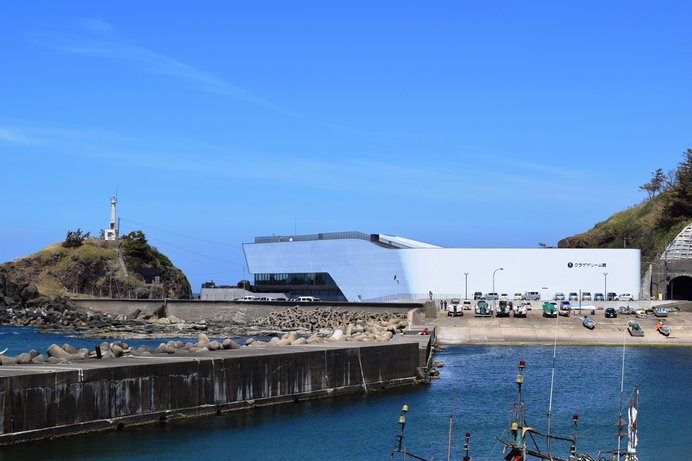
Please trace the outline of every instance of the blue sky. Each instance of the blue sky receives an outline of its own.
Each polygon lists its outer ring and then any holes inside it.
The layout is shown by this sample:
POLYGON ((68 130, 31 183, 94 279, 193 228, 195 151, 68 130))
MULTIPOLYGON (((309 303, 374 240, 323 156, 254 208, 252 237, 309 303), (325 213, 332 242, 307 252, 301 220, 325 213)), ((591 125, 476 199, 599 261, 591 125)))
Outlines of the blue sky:
POLYGON ((400 235, 445 246, 474 247, 532 247, 578 233, 645 197, 638 189, 656 168, 673 169, 686 148, 692 147, 692 97, 689 82, 692 69, 691 2, 667 2, 417 2, 59 2, 1 2, 0 7, 0 178, 0 262, 26 255, 64 238, 67 230, 79 227, 95 234, 109 222, 109 198, 117 189, 123 232, 140 229, 187 274, 195 291, 204 280, 235 284, 243 275, 242 243, 262 235, 358 230, 400 235))

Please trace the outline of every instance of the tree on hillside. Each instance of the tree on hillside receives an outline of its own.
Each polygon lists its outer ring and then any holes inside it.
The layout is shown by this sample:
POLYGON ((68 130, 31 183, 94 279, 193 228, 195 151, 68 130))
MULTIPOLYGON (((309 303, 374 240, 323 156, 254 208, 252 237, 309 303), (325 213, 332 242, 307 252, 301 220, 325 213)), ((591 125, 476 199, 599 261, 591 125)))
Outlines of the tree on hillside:
POLYGON ((639 187, 639 189, 647 192, 649 198, 651 198, 663 189, 667 179, 665 174, 661 168, 659 168, 654 172, 653 171, 652 176, 649 182, 639 187))
POLYGON ((661 227, 666 227, 678 222, 692 219, 692 148, 683 153, 683 160, 679 162, 669 189, 664 202, 663 214, 660 223, 661 227))
POLYGON ((145 234, 140 230, 133 231, 123 237, 123 250, 126 255, 145 261, 149 261, 151 258, 149 247, 145 234))
POLYGON ((75 231, 68 231, 65 241, 62 244, 63 247, 70 248, 80 247, 85 239, 89 238, 90 232, 82 233, 81 228, 79 228, 75 231))

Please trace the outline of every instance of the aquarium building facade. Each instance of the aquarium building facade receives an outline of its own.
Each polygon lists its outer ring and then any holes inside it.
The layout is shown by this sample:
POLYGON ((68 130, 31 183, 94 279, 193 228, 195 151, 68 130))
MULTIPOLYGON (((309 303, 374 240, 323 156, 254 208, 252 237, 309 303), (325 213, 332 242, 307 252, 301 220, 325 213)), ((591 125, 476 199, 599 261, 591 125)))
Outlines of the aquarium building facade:
POLYGON ((337 232, 305 235, 257 237, 253 243, 243 244, 247 267, 254 276, 255 290, 259 292, 285 292, 289 297, 314 296, 326 300, 359 301, 388 301, 412 299, 442 299, 472 297, 474 292, 518 293, 539 292, 543 299, 552 298, 556 292, 568 293, 580 291, 594 293, 631 293, 634 299, 640 298, 640 251, 636 249, 488 248, 447 248, 397 236, 356 232, 337 232))

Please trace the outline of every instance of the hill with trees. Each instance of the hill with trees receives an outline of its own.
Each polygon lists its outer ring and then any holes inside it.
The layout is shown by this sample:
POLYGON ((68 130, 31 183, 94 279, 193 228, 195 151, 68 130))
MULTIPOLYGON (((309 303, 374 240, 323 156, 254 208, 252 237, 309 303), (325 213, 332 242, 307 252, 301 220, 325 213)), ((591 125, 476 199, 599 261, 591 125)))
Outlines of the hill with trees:
POLYGON ((647 193, 647 197, 643 202, 628 209, 617 213, 606 220, 597 224, 589 231, 566 238, 558 242, 558 248, 619 248, 628 247, 641 249, 642 270, 645 270, 645 263, 653 260, 665 250, 667 244, 675 238, 678 233, 692 221, 692 148, 683 153, 683 158, 678 164, 676 170, 665 174, 661 168, 653 172, 650 181, 638 188, 647 193))
POLYGON ((115 242, 89 238, 89 234, 78 230, 68 232, 65 241, 53 244, 31 255, 0 265, 0 304, 8 307, 42 305, 59 300, 66 302, 71 298, 88 297, 103 297, 144 299, 159 298, 191 299, 191 287, 184 273, 172 264, 169 258, 148 244, 146 237, 141 231, 131 232, 115 242))

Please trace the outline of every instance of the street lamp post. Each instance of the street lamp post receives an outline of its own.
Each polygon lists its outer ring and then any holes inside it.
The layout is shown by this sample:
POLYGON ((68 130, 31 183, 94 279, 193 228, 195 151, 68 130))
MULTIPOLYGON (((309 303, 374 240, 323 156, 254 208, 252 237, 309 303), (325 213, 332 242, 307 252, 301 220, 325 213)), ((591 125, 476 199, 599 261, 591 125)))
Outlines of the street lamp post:
POLYGON ((650 297, 657 299, 660 292, 660 287, 659 289, 661 275, 660 266, 662 264, 662 260, 658 262, 654 261, 647 262, 650 266, 651 277, 650 284, 650 297), (657 282, 653 282, 653 269, 651 265, 656 265, 657 269, 656 270, 656 278, 657 282), (652 292, 652 288, 655 283, 656 287, 656 296, 654 297, 652 292))
POLYGON ((468 277, 469 273, 464 273, 465 277, 465 299, 468 299, 468 277))
POLYGON ((495 275, 497 271, 501 271, 504 269, 502 268, 498 268, 494 270, 492 280, 492 288, 493 288, 492 292, 495 293, 495 275))
POLYGON ((606 272, 603 273, 604 277, 604 298, 607 302, 608 301, 607 282, 607 277, 608 273, 606 272))
POLYGON ((494 270, 492 280, 492 288, 493 288, 492 292, 493 292, 495 297, 493 300, 493 310, 495 310, 495 306, 497 297, 497 293, 495 291, 495 275, 497 271, 501 271, 504 269, 502 268, 498 268, 494 270))

